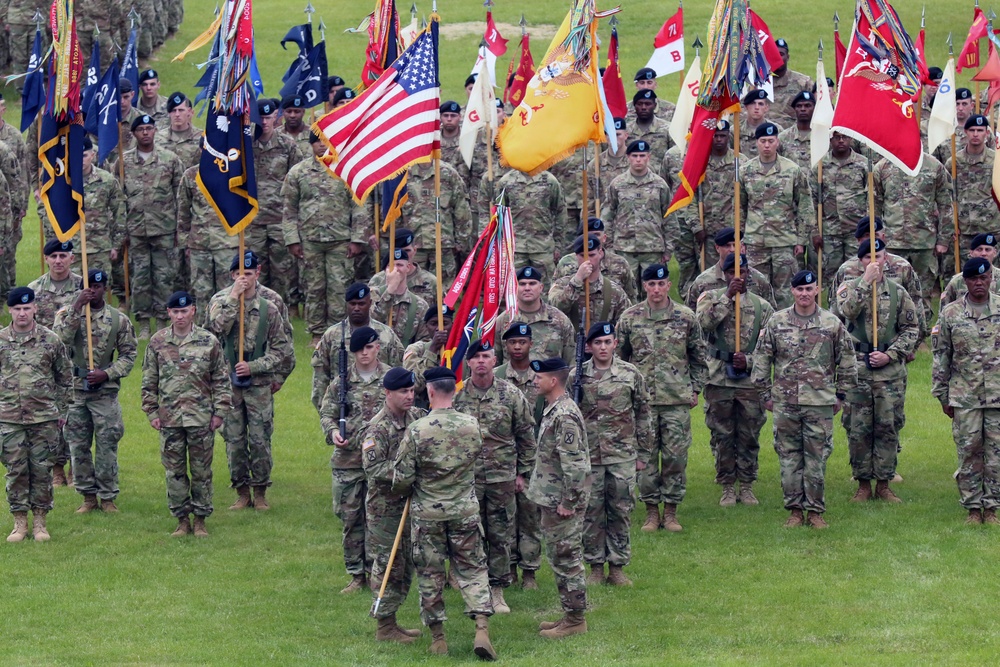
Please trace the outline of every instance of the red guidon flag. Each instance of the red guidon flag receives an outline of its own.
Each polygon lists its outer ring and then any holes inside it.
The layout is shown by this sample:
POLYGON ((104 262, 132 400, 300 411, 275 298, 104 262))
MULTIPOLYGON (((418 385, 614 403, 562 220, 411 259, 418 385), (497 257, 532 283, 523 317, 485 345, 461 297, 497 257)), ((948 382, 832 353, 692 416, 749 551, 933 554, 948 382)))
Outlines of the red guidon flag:
POLYGON ((608 64, 602 77, 602 83, 607 103, 613 117, 625 118, 627 111, 627 103, 619 62, 619 42, 616 28, 612 28, 611 38, 608 49, 608 64))
POLYGON ((974 19, 961 52, 956 60, 956 71, 960 72, 965 68, 980 68, 980 49, 979 40, 987 35, 988 25, 988 21, 982 10, 977 6, 974 10, 974 19))
POLYGON ((523 99, 528 82, 531 80, 535 73, 535 69, 532 55, 530 49, 529 36, 526 32, 522 37, 520 47, 521 51, 519 61, 514 76, 505 95, 505 102, 514 107, 518 106, 523 99))
POLYGON ((676 13, 665 22, 654 39, 654 52, 645 66, 653 69, 658 77, 685 70, 683 31, 683 10, 681 6, 676 13))
POLYGON ((779 51, 772 34, 767 25, 759 15, 751 10, 750 12, 751 24, 756 31, 766 59, 772 71, 776 70, 784 66, 784 62, 779 51))

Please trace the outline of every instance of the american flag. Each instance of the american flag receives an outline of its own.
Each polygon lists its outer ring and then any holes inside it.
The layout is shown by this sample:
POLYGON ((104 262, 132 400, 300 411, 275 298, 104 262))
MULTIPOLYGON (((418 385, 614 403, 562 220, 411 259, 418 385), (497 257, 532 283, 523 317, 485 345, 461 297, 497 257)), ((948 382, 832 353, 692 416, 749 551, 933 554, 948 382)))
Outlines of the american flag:
POLYGON ((327 167, 346 183, 359 204, 378 183, 391 177, 414 164, 440 155, 440 85, 438 81, 438 22, 433 20, 430 25, 383 75, 354 101, 320 118, 313 127, 331 149, 327 167))

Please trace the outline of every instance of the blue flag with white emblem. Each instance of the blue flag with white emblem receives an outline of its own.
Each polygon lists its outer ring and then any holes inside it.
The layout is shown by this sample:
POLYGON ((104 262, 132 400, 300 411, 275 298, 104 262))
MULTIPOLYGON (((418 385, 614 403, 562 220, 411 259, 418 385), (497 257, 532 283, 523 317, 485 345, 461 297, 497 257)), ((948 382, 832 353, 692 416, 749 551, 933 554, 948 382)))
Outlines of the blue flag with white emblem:
POLYGON ((133 28, 130 33, 129 39, 123 56, 123 60, 120 71, 121 77, 130 80, 135 95, 138 96, 139 90, 138 75, 139 77, 139 66, 137 52, 137 36, 138 30, 133 28))
POLYGON ((93 45, 90 63, 86 72, 86 80, 82 90, 81 107, 85 112, 90 109, 96 85, 100 76, 101 69, 100 58, 100 42, 95 38, 93 45))
POLYGON ((36 30, 27 73, 25 77, 24 86, 22 90, 22 111, 20 129, 22 133, 28 129, 45 103, 45 92, 44 73, 41 66, 42 56, 42 39, 40 30, 36 30))
POLYGON ((84 210, 83 173, 83 141, 85 137, 85 129, 78 119, 57 121, 49 112, 42 115, 38 151, 40 171, 39 196, 57 238, 63 242, 70 240, 78 231, 85 218, 84 210))
POLYGON ((251 126, 242 115, 227 115, 217 113, 215 109, 210 109, 202 142, 202 151, 197 179, 198 186, 219 217, 227 234, 234 235, 243 230, 255 217, 259 209, 252 148, 251 126))
POLYGON ((323 103, 327 97, 327 74, 328 70, 325 46, 325 42, 322 41, 310 50, 306 59, 298 64, 281 89, 279 95, 281 99, 296 95, 302 96, 305 101, 305 107, 310 108, 323 103))
POLYGON ((117 62, 113 60, 99 82, 93 86, 94 90, 90 105, 86 109, 85 129, 89 133, 97 137, 98 147, 98 163, 103 163, 106 158, 117 146, 119 142, 119 125, 121 118, 119 86, 119 71, 117 62))

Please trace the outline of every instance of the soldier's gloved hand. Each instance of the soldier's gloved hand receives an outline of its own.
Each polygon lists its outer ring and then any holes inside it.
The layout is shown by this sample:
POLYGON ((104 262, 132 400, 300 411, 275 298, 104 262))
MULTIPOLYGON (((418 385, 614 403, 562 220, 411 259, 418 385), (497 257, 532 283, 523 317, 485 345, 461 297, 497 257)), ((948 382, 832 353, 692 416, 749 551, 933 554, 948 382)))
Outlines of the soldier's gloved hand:
POLYGON ((872 367, 876 368, 880 368, 890 363, 891 359, 888 355, 880 351, 874 351, 869 354, 869 361, 872 367))
POLYGON ((747 362, 745 353, 733 353, 733 359, 732 364, 734 369, 738 371, 745 371, 747 367, 747 362))
POLYGON ((241 361, 236 364, 234 369, 238 377, 243 378, 250 377, 251 371, 248 362, 244 361, 241 361))
POLYGON ((954 419, 954 407, 947 405, 942 406, 943 411, 950 419, 954 419))
POLYGON ((110 378, 104 370, 98 368, 88 372, 86 379, 89 384, 95 386, 105 382, 110 378))
POLYGON ((210 421, 210 430, 215 431, 222 427, 223 421, 222 417, 217 416, 213 415, 210 421))
POLYGON ((304 254, 301 243, 294 243, 287 247, 289 252, 295 257, 300 260, 304 259, 304 254))
POLYGON ((440 350, 447 342, 448 336, 448 331, 444 330, 436 330, 432 336, 430 348, 436 355, 440 350))
POLYGON ((348 446, 348 440, 341 437, 339 431, 334 431, 332 438, 334 445, 338 447, 343 448, 348 446))

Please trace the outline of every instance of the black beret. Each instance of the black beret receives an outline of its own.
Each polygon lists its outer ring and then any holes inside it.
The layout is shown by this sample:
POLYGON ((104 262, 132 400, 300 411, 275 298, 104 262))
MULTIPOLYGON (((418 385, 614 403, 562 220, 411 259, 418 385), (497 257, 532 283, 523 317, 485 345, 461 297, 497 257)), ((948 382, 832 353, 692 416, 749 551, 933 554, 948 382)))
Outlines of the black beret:
POLYGON ((130 129, 134 132, 138 127, 143 126, 155 126, 155 121, 151 115, 145 114, 135 118, 131 124, 130 129))
MULTIPOLYGON (((592 216, 588 218, 588 230, 591 232, 601 232, 605 230, 605 226, 602 220, 599 218, 592 216)), ((583 226, 582 221, 577 227, 576 235, 583 235, 583 226)))
POLYGON ((345 301, 360 300, 369 295, 369 289, 367 284, 360 282, 356 282, 349 286, 345 294, 345 301))
POLYGON ((667 267, 661 264, 653 264, 644 268, 641 275, 642 281, 655 280, 669 279, 669 271, 667 267))
POLYGON ((90 136, 86 135, 83 140, 82 145, 83 143, 83 150, 86 151, 93 150, 93 142, 90 136))
POLYGON ((440 113, 452 113, 459 114, 461 111, 461 107, 457 102, 453 101, 445 101, 440 107, 440 113))
POLYGON ((378 334, 372 327, 364 326, 356 329, 351 333, 349 346, 350 352, 354 353, 363 350, 367 345, 378 341, 378 334))
POLYGON ((541 269, 531 266, 526 266, 518 270, 516 274, 516 280, 535 280, 540 282, 544 282, 544 274, 541 269))
MULTIPOLYGON (((724 258, 722 268, 724 272, 735 268, 735 253, 730 253, 724 258)), ((740 253, 740 267, 743 268, 747 267, 747 258, 745 253, 740 253)))
POLYGON ((960 100, 973 99, 972 91, 968 88, 962 88, 956 89, 956 100, 960 100))
POLYGON ((928 68, 928 78, 933 81, 937 81, 943 78, 943 70, 940 68, 935 66, 928 68))
POLYGON ((7 302, 8 307, 11 307, 19 305, 26 305, 35 301, 35 293, 30 287, 15 287, 8 293, 7 302))
MULTIPOLYGON (((259 265, 259 258, 253 250, 246 250, 244 253, 243 264, 243 268, 248 269, 256 269, 259 265)), ((238 253, 233 258, 230 265, 230 272, 236 271, 240 266, 240 257, 238 253)))
POLYGON ((503 333, 502 338, 505 341, 512 338, 532 338, 532 331, 530 325, 523 322, 512 322, 505 333, 503 333))
POLYGON ((332 75, 328 77, 327 83, 329 87, 340 86, 346 85, 344 80, 340 76, 332 75))
POLYGON ((409 229, 405 228, 397 228, 395 232, 395 245, 404 247, 412 245, 415 237, 413 232, 409 229))
POLYGON ((745 106, 759 100, 768 100, 767 92, 763 89, 756 89, 748 92, 743 98, 742 102, 745 106))
POLYGON ((615 328, 613 324, 609 322, 597 322, 592 325, 589 330, 586 338, 586 342, 589 343, 596 338, 606 336, 613 336, 615 332, 615 328))
MULTIPOLYGON (((857 227, 856 226, 855 238, 859 239, 869 234, 870 232, 870 219, 868 215, 859 220, 857 227)), ((883 220, 877 216, 875 218, 875 232, 882 231, 884 228, 883 220)))
POLYGON ((974 114, 967 119, 964 125, 964 129, 968 130, 974 127, 978 127, 989 128, 989 122, 985 115, 978 114, 974 114))
POLYGON ((342 101, 355 99, 356 95, 353 89, 345 87, 337 90, 334 96, 332 104, 334 106, 338 105, 342 101))
POLYGON ((788 44, 786 40, 784 38, 780 38, 775 41, 775 43, 776 47, 780 48, 784 48, 785 50, 789 50, 788 44))
POLYGON ((964 278, 972 278, 986 273, 991 271, 991 265, 986 259, 977 257, 975 258, 971 258, 964 263, 962 274, 964 278))
POLYGON ((314 131, 310 129, 309 138, 309 143, 311 144, 319 142, 321 140, 319 135, 314 131))
POLYGON ((119 78, 119 94, 121 94, 129 92, 133 92, 133 88, 130 79, 126 78, 119 78))
POLYGON ((154 79, 158 79, 158 74, 155 70, 151 69, 146 69, 141 72, 138 76, 138 81, 140 85, 146 81, 154 79))
POLYGON ((388 390, 393 391, 415 386, 415 374, 411 371, 401 367, 394 367, 389 370, 383 378, 383 387, 388 390))
POLYGON ((791 287, 797 287, 814 284, 817 282, 816 274, 810 270, 801 270, 793 276, 791 283, 791 287))
POLYGON ((651 68, 647 67, 643 67, 637 71, 634 80, 636 82, 643 80, 653 80, 657 78, 656 72, 651 68))
POLYGON ((432 383, 436 381, 447 380, 456 380, 456 374, 450 369, 443 366, 434 366, 422 372, 426 383, 432 383))
POLYGON ((791 107, 795 107, 798 103, 803 101, 808 102, 815 104, 815 97, 813 93, 809 91, 801 91, 794 97, 790 105, 791 107))
POLYGON ((466 360, 471 360, 474 356, 480 352, 489 351, 494 349, 493 344, 479 339, 469 345, 466 354, 466 360))
MULTIPOLYGON (((423 320, 426 323, 436 319, 438 313, 436 304, 434 304, 429 307, 425 313, 423 320)), ((444 317, 453 317, 454 311, 444 303, 443 312, 444 317)))
MULTIPOLYGON (((587 247, 588 251, 595 251, 601 247, 600 240, 596 237, 587 235, 587 247)), ((575 254, 583 254, 584 250, 584 237, 581 235, 576 238, 573 244, 573 249, 575 254)))
POLYGON ((731 131, 732 126, 729 120, 720 119, 717 124, 715 132, 727 132, 731 131))
POLYGON ((626 130, 626 122, 624 118, 616 117, 613 118, 614 124, 614 130, 626 130))
POLYGON ((988 245, 995 248, 997 244, 997 239, 995 235, 991 233, 980 233, 973 238, 970 244, 970 249, 974 249, 983 245, 988 245))
POLYGON ((196 301, 194 296, 185 291, 177 291, 170 295, 167 304, 167 309, 174 309, 190 307, 195 305, 196 301))
POLYGON ((168 113, 187 102, 188 100, 187 96, 181 92, 173 92, 168 98, 166 108, 168 113))
POLYGON ((779 133, 778 127, 774 124, 769 122, 759 124, 755 131, 755 139, 759 139, 765 137, 776 137, 779 133))
POLYGON ((74 247, 72 241, 61 242, 57 239, 52 239, 46 243, 43 249, 43 255, 48 256, 57 252, 72 253, 74 247))
POLYGON ((495 105, 497 109, 504 109, 504 103, 502 99, 496 97, 495 101, 495 105))
POLYGON ((555 357, 544 360, 535 360, 530 362, 530 366, 535 373, 545 373, 558 371, 568 369, 569 367, 565 361, 565 360, 559 357, 555 357))
MULTIPOLYGON (((403 248, 395 247, 392 256, 393 260, 409 260, 409 252, 403 248)), ((386 252, 382 257, 382 264, 381 269, 383 270, 387 269, 390 259, 390 253, 386 252)))
POLYGON ((296 108, 304 108, 304 99, 299 95, 293 95, 287 96, 281 101, 281 109, 296 108))
POLYGON ((258 100, 258 112, 262 117, 276 113, 277 109, 274 101, 268 98, 258 100))
POLYGON ((637 152, 650 152, 651 150, 650 144, 644 140, 638 140, 630 143, 626 150, 626 154, 630 155, 637 152))
POLYGON ((655 101, 657 100, 657 96, 654 90, 650 89, 643 89, 636 92, 633 97, 633 104, 641 100, 648 100, 655 101))
POLYGON ((473 73, 468 76, 465 81, 464 86, 466 87, 475 83, 477 79, 477 73, 473 73))
POLYGON ((735 241, 735 230, 731 227, 725 227, 718 231, 714 238, 714 244, 717 246, 721 246, 726 245, 735 241))
POLYGON ((88 283, 92 286, 96 284, 107 285, 109 278, 109 276, 107 272, 101 269, 92 269, 88 271, 88 283))
MULTIPOLYGON (((871 254, 871 246, 870 239, 866 239, 860 243, 857 253, 857 258, 860 259, 871 254)), ((886 247, 884 242, 880 239, 876 239, 875 252, 883 251, 886 247)))

